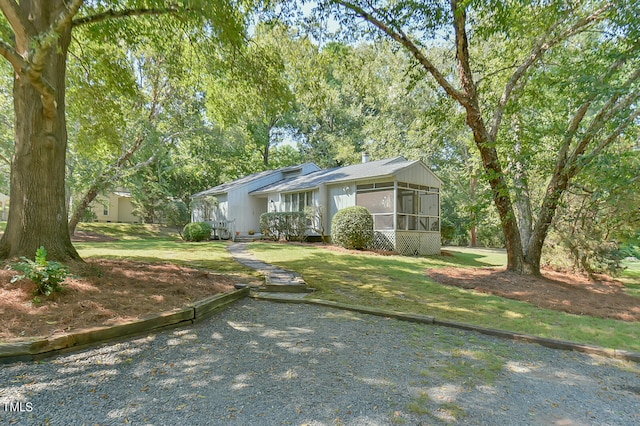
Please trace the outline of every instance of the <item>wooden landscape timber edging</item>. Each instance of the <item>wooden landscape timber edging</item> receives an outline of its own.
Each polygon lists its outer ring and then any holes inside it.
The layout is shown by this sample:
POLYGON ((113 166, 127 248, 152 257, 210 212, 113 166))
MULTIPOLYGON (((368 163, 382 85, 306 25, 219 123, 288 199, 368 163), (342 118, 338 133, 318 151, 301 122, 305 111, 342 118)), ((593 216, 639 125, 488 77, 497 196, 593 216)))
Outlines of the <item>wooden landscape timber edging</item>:
POLYGON ((249 295, 249 287, 229 293, 216 295, 193 303, 184 307, 149 316, 141 319, 118 325, 91 328, 78 330, 72 333, 54 336, 48 338, 4 343, 0 343, 0 363, 10 363, 18 361, 25 361, 36 360, 68 352, 80 350, 97 344, 151 332, 155 332, 163 329, 191 324, 209 317, 215 313, 225 309, 231 304, 249 295))
POLYGON ((640 363, 640 353, 617 349, 606 348, 594 345, 583 344, 567 341, 548 338, 496 329, 477 326, 453 321, 441 320, 430 316, 378 309, 346 304, 318 299, 290 298, 255 293, 251 295, 254 299, 285 303, 293 303, 312 304, 379 316, 382 316, 405 321, 436 325, 466 330, 501 338, 537 344, 553 349, 568 350, 594 355, 640 363))
POLYGON ((584 344, 563 340, 547 338, 538 336, 495 329, 477 326, 451 321, 435 319, 434 325, 438 325, 472 331, 492 336, 530 343, 534 343, 549 348, 563 350, 569 350, 583 353, 636 362, 640 364, 640 353, 617 349, 612 349, 594 345, 584 344))

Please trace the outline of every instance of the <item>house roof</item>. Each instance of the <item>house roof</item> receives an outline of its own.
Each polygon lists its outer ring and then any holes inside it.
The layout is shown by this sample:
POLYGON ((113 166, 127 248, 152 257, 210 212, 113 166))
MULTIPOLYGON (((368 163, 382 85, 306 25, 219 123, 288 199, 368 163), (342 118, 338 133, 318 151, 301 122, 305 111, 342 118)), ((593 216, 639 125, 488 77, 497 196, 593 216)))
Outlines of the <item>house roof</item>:
POLYGON ((225 194, 234 189, 251 183, 263 178, 276 174, 282 173, 282 174, 302 168, 305 164, 301 165, 291 166, 274 170, 269 170, 252 174, 230 182, 222 184, 198 193, 192 195, 191 198, 200 197, 210 195, 216 195, 225 194))
POLYGON ((113 191, 113 195, 114 194, 119 197, 126 198, 132 198, 132 193, 129 191, 124 191, 120 190, 122 191, 113 191))
POLYGON ((382 177, 392 177, 404 169, 420 162, 419 160, 410 161, 401 156, 393 158, 363 163, 347 166, 313 172, 302 176, 296 177, 265 186, 251 192, 252 195, 263 194, 274 192, 283 192, 313 189, 325 183, 333 183, 382 177))

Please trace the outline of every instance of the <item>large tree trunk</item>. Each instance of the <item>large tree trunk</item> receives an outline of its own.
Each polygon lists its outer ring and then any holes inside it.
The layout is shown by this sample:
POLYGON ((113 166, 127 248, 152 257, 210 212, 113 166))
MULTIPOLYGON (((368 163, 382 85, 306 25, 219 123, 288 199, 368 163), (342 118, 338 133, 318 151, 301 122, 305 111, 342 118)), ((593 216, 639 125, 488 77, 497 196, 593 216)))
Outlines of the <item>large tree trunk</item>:
POLYGON ((539 273, 541 256, 543 247, 557 209, 558 205, 565 190, 567 189, 569 181, 569 174, 556 172, 553 176, 547 188, 547 192, 540 210, 539 217, 534 228, 526 258, 527 262, 539 273))
MULTIPOLYGON (((51 258, 59 260, 81 259, 70 241, 67 225, 67 210, 65 200, 65 170, 67 139, 65 112, 65 79, 67 52, 71 37, 71 28, 67 26, 47 53, 41 69, 34 69, 33 73, 41 79, 31 79, 24 73, 15 76, 14 85, 15 131, 15 145, 10 182, 11 205, 6 230, 0 242, 0 257, 11 258, 22 256, 33 258, 38 247, 45 246, 51 258), (36 87, 44 82, 49 86, 53 102, 46 103, 42 87, 36 87)), ((52 24, 66 8, 62 0, 34 2, 22 1, 20 6, 38 34, 48 31, 52 24)))
POLYGON ((495 145, 495 140, 489 132, 482 115, 476 86, 470 64, 470 59, 466 28, 466 12, 464 7, 459 7, 458 0, 451 0, 451 7, 454 17, 454 27, 456 38, 456 47, 458 71, 463 90, 461 94, 456 94, 459 103, 466 109, 466 121, 473 133, 474 141, 480 153, 482 161, 493 195, 493 200, 499 215, 505 240, 507 255, 507 270, 519 273, 539 273, 527 264, 525 260, 519 229, 505 176, 495 145))

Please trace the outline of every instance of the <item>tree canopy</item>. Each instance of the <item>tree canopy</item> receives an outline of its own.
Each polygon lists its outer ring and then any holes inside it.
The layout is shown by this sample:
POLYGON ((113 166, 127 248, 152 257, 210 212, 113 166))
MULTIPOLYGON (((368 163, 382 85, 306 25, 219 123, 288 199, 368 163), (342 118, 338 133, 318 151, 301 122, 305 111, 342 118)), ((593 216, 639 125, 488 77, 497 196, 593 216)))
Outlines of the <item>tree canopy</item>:
POLYGON ((363 150, 378 158, 400 155, 425 161, 447 184, 442 196, 443 236, 447 242, 507 245, 510 270, 538 274, 545 248, 563 248, 578 266, 589 269, 612 258, 613 242, 638 233, 639 118, 640 36, 636 1, 505 2, 321 0, 302 10, 297 2, 265 2, 275 8, 253 15, 255 1, 170 2, 156 1, 1 1, 0 54, 5 58, 4 79, 14 76, 14 92, 5 91, 0 102, 0 164, 10 168, 11 216, 0 246, 2 256, 30 255, 43 244, 55 259, 78 258, 68 238, 67 217, 71 230, 95 197, 118 184, 135 188, 136 208, 149 221, 162 215, 161 203, 188 202, 191 193, 256 171, 308 161, 329 167, 357 162, 363 150))

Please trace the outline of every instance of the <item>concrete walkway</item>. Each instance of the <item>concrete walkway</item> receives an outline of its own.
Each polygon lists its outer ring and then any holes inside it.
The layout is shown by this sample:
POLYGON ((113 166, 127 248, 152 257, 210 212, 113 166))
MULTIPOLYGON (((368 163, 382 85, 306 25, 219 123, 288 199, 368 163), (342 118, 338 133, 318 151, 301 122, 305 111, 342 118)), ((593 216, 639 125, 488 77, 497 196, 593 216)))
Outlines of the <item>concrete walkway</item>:
POLYGON ((258 260, 248 249, 248 243, 242 242, 237 242, 227 246, 227 250, 236 261, 248 267, 256 270, 265 277, 265 285, 259 291, 267 292, 290 293, 300 293, 302 298, 307 293, 314 291, 309 288, 301 275, 296 272, 287 270, 258 260))

